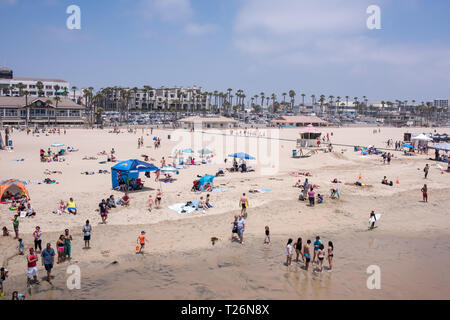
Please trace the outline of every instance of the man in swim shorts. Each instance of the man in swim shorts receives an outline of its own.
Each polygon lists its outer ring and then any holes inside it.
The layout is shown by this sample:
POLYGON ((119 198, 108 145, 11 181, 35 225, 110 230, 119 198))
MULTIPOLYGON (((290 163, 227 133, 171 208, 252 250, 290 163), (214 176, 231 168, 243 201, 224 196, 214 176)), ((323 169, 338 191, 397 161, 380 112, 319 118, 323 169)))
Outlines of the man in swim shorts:
POLYGON ((307 271, 309 266, 310 260, 310 248, 311 240, 308 239, 306 244, 304 246, 303 251, 305 259, 305 270, 307 271))
POLYGON ((314 250, 313 263, 316 262, 316 259, 319 248, 322 243, 319 236, 316 236, 316 240, 314 242, 314 250))
POLYGON ((241 205, 241 215, 246 218, 247 216, 246 208, 248 207, 248 200, 245 193, 244 192, 240 200, 239 205, 240 207, 241 205))

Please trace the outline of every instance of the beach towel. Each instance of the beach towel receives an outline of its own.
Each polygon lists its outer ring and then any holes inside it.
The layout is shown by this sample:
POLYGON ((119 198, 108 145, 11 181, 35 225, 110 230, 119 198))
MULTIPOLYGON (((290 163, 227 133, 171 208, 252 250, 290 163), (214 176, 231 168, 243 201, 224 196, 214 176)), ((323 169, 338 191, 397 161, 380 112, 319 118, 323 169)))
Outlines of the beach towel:
POLYGON ((227 189, 215 188, 211 191, 214 192, 222 193, 227 191, 227 189))
POLYGON ((250 193, 264 193, 272 191, 270 189, 260 188, 262 189, 257 189, 249 190, 250 193))
POLYGON ((197 210, 198 203, 197 201, 197 206, 192 205, 186 206, 186 203, 179 203, 169 206, 168 208, 175 211, 179 214, 187 214, 191 213, 196 210, 197 210))

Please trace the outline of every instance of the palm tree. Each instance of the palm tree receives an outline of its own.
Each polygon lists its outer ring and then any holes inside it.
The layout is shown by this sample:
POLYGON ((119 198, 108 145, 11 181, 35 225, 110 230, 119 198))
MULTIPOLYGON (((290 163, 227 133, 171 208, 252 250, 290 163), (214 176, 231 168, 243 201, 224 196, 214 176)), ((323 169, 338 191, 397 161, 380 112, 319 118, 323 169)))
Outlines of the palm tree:
POLYGON ((25 87, 25 85, 21 82, 17 84, 17 88, 19 89, 19 96, 22 96, 23 90, 25 87))
POLYGON ((43 90, 44 86, 42 82, 41 81, 37 81, 36 84, 37 89, 38 87, 38 95, 39 97, 43 96, 43 92, 44 94, 43 90))
POLYGON ((304 102, 306 94, 302 93, 301 95, 302 99, 302 106, 304 106, 304 102))
POLYGON ((75 97, 76 91, 78 88, 76 86, 72 86, 71 90, 73 91, 73 99, 74 103, 76 99, 75 97))
POLYGON ((28 126, 29 120, 29 113, 28 96, 30 95, 29 91, 25 90, 26 91, 21 91, 21 96, 25 96, 25 106, 27 114, 26 117, 26 126, 28 126))
POLYGON ((296 94, 294 90, 289 90, 289 96, 291 99, 291 105, 290 110, 292 113, 293 109, 295 102, 295 98, 296 94))
POLYGON ((53 99, 55 103, 54 117, 55 121, 55 126, 57 123, 57 110, 58 104, 61 100, 61 97, 57 96, 54 98, 53 99))

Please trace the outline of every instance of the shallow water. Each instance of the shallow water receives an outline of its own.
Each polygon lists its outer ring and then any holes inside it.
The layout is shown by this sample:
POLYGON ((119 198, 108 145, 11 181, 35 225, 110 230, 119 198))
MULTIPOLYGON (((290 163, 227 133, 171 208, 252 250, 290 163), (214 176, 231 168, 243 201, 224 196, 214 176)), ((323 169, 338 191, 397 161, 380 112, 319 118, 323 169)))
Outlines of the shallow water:
MULTIPOLYGON (((393 237, 374 230, 354 233, 341 240, 337 234, 324 234, 320 236, 325 244, 331 238, 335 245, 334 272, 327 272, 328 261, 323 273, 312 272, 314 265, 310 265, 310 271, 303 270, 301 265, 294 262, 290 267, 285 266, 284 245, 287 238, 274 238, 271 245, 262 245, 262 239, 247 239, 243 246, 235 242, 220 241, 210 249, 163 256, 150 254, 144 256, 133 254, 120 257, 117 264, 101 261, 79 265, 82 273, 81 290, 68 290, 65 285, 65 274, 60 271, 56 274, 53 290, 46 282, 34 287, 28 297, 32 299, 450 299, 450 280, 446 275, 450 266, 450 237, 446 235, 430 239, 393 237), (369 265, 379 265, 381 272, 381 289, 368 290, 366 283, 368 276, 366 270, 369 265)), ((23 287, 23 279, 10 279, 16 284, 23 287)), ((309 237, 312 241, 314 236, 309 237)))

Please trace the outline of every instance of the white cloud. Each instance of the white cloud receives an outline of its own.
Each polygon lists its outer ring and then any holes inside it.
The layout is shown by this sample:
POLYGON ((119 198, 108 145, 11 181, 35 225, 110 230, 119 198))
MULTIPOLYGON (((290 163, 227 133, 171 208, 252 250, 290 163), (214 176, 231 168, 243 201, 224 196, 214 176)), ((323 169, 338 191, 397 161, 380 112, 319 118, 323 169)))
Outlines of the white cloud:
MULTIPOLYGON (((347 1, 343 0, 279 0, 275 3, 271 0, 247 0, 238 11, 233 28, 233 44, 240 51, 250 56, 255 63, 277 66, 323 67, 327 66, 340 68, 345 67, 350 70, 366 73, 370 70, 378 72, 384 67, 387 75, 404 74, 419 77, 437 74, 440 79, 450 78, 444 74, 450 74, 450 64, 447 58, 450 52, 450 47, 445 44, 429 46, 419 43, 387 42, 381 37, 383 30, 369 31, 366 26, 367 13, 366 9, 374 0, 347 1)), ((383 11, 387 6, 385 0, 378 0, 381 10, 383 28, 383 11)))
POLYGON ((195 36, 200 36, 210 34, 216 32, 218 29, 217 25, 211 24, 202 24, 190 23, 185 26, 185 31, 188 35, 195 36))
POLYGON ((161 19, 165 21, 176 21, 183 20, 189 18, 192 14, 192 9, 191 5, 190 0, 142 0, 139 7, 140 13, 147 17, 151 18, 156 17, 161 19))

